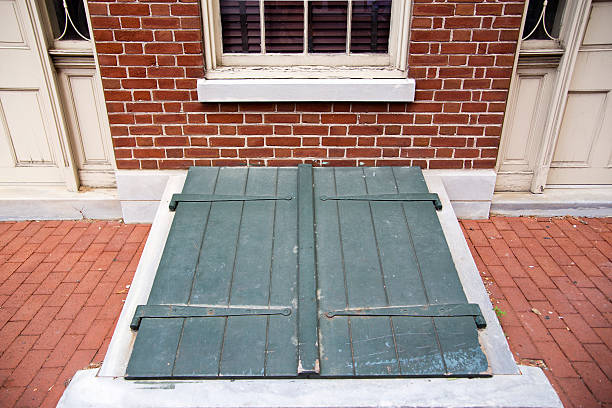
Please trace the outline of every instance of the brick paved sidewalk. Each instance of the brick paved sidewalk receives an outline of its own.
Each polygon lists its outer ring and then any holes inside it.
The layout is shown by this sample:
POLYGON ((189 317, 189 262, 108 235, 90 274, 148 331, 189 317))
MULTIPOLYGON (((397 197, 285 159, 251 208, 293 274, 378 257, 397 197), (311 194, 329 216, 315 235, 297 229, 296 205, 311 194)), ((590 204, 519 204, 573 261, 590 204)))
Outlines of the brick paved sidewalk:
POLYGON ((527 217, 515 218, 492 217, 489 221, 460 221, 479 270, 491 297, 514 355, 519 363, 541 366, 558 393, 565 407, 589 407, 612 406, 612 297, 612 219, 538 218, 527 217))
MULTIPOLYGON (((0 223, 0 407, 55 406, 68 381, 78 369, 97 366, 102 360, 143 248, 149 226, 96 221, 48 221, 36 222, 0 223)), ((566 406, 612 406, 612 303, 612 219, 586 219, 558 218, 548 219, 495 217, 482 221, 461 221, 484 281, 501 315, 500 320, 518 362, 542 366, 566 406)))
POLYGON ((0 407, 54 407, 65 389, 65 385, 77 370, 98 365, 103 359, 115 324, 126 296, 149 230, 147 225, 125 225, 119 222, 83 221, 46 221, 34 222, 0 223, 0 407))

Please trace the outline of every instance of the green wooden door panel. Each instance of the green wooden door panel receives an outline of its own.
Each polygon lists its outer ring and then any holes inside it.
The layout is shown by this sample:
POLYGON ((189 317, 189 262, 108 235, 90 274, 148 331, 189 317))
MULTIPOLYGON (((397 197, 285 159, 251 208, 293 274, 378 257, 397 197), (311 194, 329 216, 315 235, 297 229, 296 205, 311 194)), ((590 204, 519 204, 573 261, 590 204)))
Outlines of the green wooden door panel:
POLYGON ((298 168, 191 168, 182 193, 174 204, 176 213, 147 305, 180 304, 206 306, 223 312, 224 308, 289 308, 288 313, 205 317, 183 317, 172 315, 167 318, 143 316, 127 371, 128 378, 296 377, 303 374, 324 377, 383 376, 486 376, 487 360, 479 345, 474 309, 466 299, 436 213, 437 199, 429 193, 419 168, 298 168), (427 305, 448 305, 446 314, 428 312, 427 305), (407 310, 418 310, 419 316, 407 316, 407 310))
MULTIPOLYGON (((265 196, 283 194, 283 200, 261 200, 194 202, 178 202, 176 212, 147 305, 173 304, 204 305, 214 307, 260 307, 281 306, 293 309, 296 303, 297 267, 297 199, 286 200, 287 195, 296 196, 297 169, 287 168, 191 168, 182 191, 186 194, 265 196)), ((142 318, 126 374, 127 378, 168 378, 290 376, 297 372, 296 320, 294 311, 288 315, 266 315, 170 318, 142 318)))
POLYGON ((468 304, 462 288, 432 202, 371 200, 365 201, 341 200, 342 196, 376 196, 407 193, 428 193, 420 170, 415 168, 339 168, 335 169, 315 169, 315 188, 316 192, 315 207, 317 234, 320 317, 321 376, 347 376, 351 372, 358 376, 393 376, 402 375, 425 376, 486 374, 487 362, 478 342, 474 317, 340 316, 329 319, 324 313, 337 308, 362 308, 438 304, 468 304), (338 247, 328 252, 328 242, 339 241, 338 247), (339 196, 333 200, 321 199, 321 196, 339 196))

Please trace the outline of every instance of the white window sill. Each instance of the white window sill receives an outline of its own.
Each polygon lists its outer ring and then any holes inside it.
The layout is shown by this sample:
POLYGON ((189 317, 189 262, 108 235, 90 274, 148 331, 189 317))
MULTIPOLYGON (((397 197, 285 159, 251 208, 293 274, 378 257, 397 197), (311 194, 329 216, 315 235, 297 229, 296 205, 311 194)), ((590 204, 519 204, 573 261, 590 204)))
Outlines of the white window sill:
POLYGON ((197 83, 198 101, 203 102, 313 102, 332 101, 355 102, 414 102, 415 90, 415 80, 406 78, 392 79, 385 78, 379 79, 296 79, 199 79, 197 83))

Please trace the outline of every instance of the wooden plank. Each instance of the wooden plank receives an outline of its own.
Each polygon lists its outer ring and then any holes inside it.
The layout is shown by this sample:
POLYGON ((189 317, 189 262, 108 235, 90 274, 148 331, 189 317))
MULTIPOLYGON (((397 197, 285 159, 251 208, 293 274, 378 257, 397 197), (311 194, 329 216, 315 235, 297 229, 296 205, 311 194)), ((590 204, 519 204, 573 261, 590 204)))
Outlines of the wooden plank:
MULTIPOLYGON (((236 305, 267 305, 269 300, 270 280, 270 272, 272 260, 274 221, 276 201, 248 201, 244 202, 233 271, 230 280, 230 291, 227 304, 236 305)), ((228 317, 225 330, 219 367, 219 376, 264 376, 266 348, 266 335, 267 317, 258 316, 248 317, 228 317)), ((276 195, 277 183, 277 168, 250 168, 248 174, 245 195, 276 195)))
MULTIPOLYGON (((337 201, 343 254, 345 267, 349 307, 364 307, 387 306, 389 302, 378 252, 378 246, 372 220, 371 203, 358 201, 337 201)), ((390 317, 351 317, 351 339, 356 375, 400 375, 399 364, 390 317)), ((359 195, 368 194, 364 178, 364 174, 362 168, 334 168, 337 195, 359 195)))
POLYGON ((397 344, 398 353, 400 357, 402 375, 409 376, 435 376, 444 375, 446 371, 440 348, 437 343, 435 329, 431 318, 394 317, 393 322, 397 344))
MULTIPOLYGON (((188 303, 193 280, 211 205, 207 203, 186 203, 177 209, 147 303, 153 305, 157 304, 188 303)), ((182 334, 183 319, 152 319, 146 318, 142 320, 126 372, 126 377, 170 377, 173 372, 175 357, 170 358, 171 353, 174 357, 182 334)), ((214 193, 219 170, 211 168, 193 168, 188 174, 182 191, 188 193, 214 193)))
MULTIPOLYGON (((337 203, 333 201, 325 201, 314 199, 314 206, 316 217, 316 247, 318 294, 318 304, 321 311, 333 310, 348 307, 348 302, 343 254, 341 246, 337 203)), ((320 355, 321 375, 326 376, 351 376, 355 374, 350 331, 350 320, 346 318, 339 318, 329 319, 322 317, 319 320, 320 342, 319 350, 320 355)), ((336 194, 334 174, 330 169, 322 168, 314 168, 314 197, 336 194)))
MULTIPOLYGON (((189 300, 189 304, 205 304, 228 305, 229 284, 232 271, 243 203, 238 202, 211 203, 207 228, 199 254, 199 262, 195 268, 195 275, 189 300)), ((181 341, 178 349, 173 375, 179 377, 201 376, 210 377, 219 375, 219 358, 220 358, 226 318, 193 318, 185 319, 181 341)), ((244 194, 247 177, 247 168, 220 168, 218 172, 218 178, 214 194, 244 194)), ((177 212, 185 205, 190 203, 180 203, 177 212)))
MULTIPOLYGON (((297 348, 294 342, 297 338, 297 314, 295 308, 297 301, 297 278, 298 268, 297 251, 298 247, 297 236, 297 198, 289 201, 284 200, 276 202, 276 208, 274 224, 274 232, 272 266, 270 272, 270 283, 268 304, 274 306, 284 306, 289 305, 293 307, 292 315, 285 317, 271 316, 267 318, 267 340, 265 364, 265 376, 294 376, 297 372, 297 348)), ((279 168, 277 180, 277 195, 297 195, 297 168, 279 168)))
MULTIPOLYGON (((197 269, 190 300, 194 304, 212 304, 227 305, 229 296, 231 279, 233 271, 241 218, 244 202, 212 203, 208 229, 202 245, 200 260, 197 269)), ((215 194, 244 194, 246 188, 247 168, 220 168, 219 173, 219 180, 215 194)), ((188 203, 183 203, 178 206, 177 212, 182 205, 188 203)))
POLYGON ((126 378, 168 378, 172 377, 172 372, 183 321, 179 319, 146 318, 141 324, 134 345, 128 366, 126 372, 126 378))
MULTIPOLYGON (((420 305, 427 304, 427 297, 422 282, 416 256, 412 248, 410 232, 403 214, 402 204, 398 202, 371 202, 372 212, 379 250, 390 305, 420 305)), ((393 317, 392 320, 401 372, 404 375, 440 375, 444 373, 441 350, 438 346, 432 319, 401 317, 393 317)), ((364 168, 365 179, 369 194, 380 194, 399 193, 392 168, 364 168)))
MULTIPOLYGON (((423 202, 402 203, 407 224, 411 234, 411 242, 414 250, 429 304, 458 303, 468 303, 466 298, 441 226, 432 204, 423 202)), ((446 375, 477 375, 483 373, 487 366, 486 358, 479 345, 474 319, 467 317, 445 318, 431 318, 437 333, 438 348, 441 348, 446 375)), ((399 192, 428 192, 427 187, 420 169, 412 168, 392 168, 399 192)))
POLYGON ((438 338, 443 351, 444 359, 447 370, 447 375, 451 376, 455 375, 459 376, 463 375, 486 374, 488 367, 487 360, 478 341, 478 333, 475 327, 474 319, 469 317, 456 317, 454 318, 434 318, 438 338))
MULTIPOLYGON (((210 203, 185 203, 176 212, 149 297, 148 304, 185 303, 189 297, 192 285, 193 275, 199 258, 202 241, 210 207, 210 203)), ((193 193, 214 193, 219 170, 214 168, 194 168, 188 174, 182 192, 193 193)))
POLYGON ((318 336, 316 284, 315 248, 314 225, 313 192, 313 174, 311 165, 299 165, 298 170, 298 306, 298 374, 319 373, 320 367, 318 348, 318 336))

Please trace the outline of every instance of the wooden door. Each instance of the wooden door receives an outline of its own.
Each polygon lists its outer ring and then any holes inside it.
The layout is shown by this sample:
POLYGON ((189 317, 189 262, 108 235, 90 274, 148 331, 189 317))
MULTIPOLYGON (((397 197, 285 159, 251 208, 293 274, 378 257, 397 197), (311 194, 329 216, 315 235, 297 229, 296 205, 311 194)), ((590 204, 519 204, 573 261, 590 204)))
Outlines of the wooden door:
POLYGON ((612 24, 612 1, 593 2, 589 19, 579 51, 570 84, 564 113, 547 181, 547 185, 612 185, 612 24))
POLYGON ((30 0, 0 0, 0 184, 22 185, 22 183, 48 185, 66 185, 70 189, 76 189, 76 180, 71 164, 70 153, 62 139, 61 123, 52 94, 53 78, 46 54, 40 21, 35 2, 30 0))
POLYGON ((315 168, 304 164, 297 168, 239 168, 191 167, 181 194, 174 195, 170 205, 176 212, 146 305, 139 305, 130 326, 138 331, 126 372, 128 379, 282 377, 310 376, 333 377, 408 376, 490 376, 487 359, 478 340, 478 329, 486 326, 478 304, 468 304, 435 210, 441 206, 437 195, 429 193, 419 167, 379 168, 315 168))

